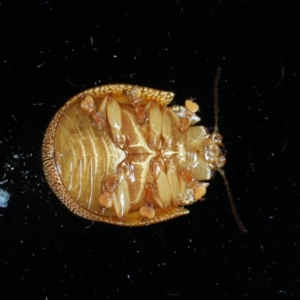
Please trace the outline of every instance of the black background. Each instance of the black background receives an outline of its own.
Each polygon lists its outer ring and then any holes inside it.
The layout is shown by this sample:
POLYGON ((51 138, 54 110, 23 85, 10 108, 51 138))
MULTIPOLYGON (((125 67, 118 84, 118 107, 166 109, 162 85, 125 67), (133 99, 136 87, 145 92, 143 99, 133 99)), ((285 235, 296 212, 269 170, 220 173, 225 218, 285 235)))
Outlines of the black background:
POLYGON ((281 299, 300 298, 299 251, 299 149, 296 144, 298 139, 299 65, 298 9, 287 1, 110 1, 85 1, 80 2, 26 1, 0 1, 0 187, 11 195, 7 208, 0 208, 0 299, 30 298, 37 299, 208 299, 215 297, 231 299, 281 299), (247 235, 240 232, 233 219, 222 179, 218 174, 211 182, 205 202, 191 205, 189 215, 147 227, 129 228, 97 223, 77 217, 67 210, 51 191, 43 176, 40 150, 45 130, 54 114, 69 98, 87 88, 110 83, 129 83, 172 91, 176 94, 175 103, 182 104, 185 99, 195 97, 200 106, 201 123, 212 128, 214 115, 212 90, 214 75, 218 66, 223 67, 219 88, 220 100, 220 128, 228 153, 225 169, 240 217, 248 231, 247 235))

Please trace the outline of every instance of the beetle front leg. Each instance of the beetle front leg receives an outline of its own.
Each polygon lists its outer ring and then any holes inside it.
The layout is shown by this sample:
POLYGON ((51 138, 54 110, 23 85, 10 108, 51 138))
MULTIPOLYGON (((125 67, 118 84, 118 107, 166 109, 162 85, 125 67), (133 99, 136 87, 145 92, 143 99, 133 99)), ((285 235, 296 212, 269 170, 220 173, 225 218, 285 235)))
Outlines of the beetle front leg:
POLYGON ((186 131, 189 126, 194 123, 195 116, 197 118, 198 118, 195 113, 199 110, 199 107, 197 103, 193 102, 194 99, 189 99, 191 100, 186 100, 185 103, 186 114, 181 123, 180 130, 182 132, 186 131))
MULTIPOLYGON (((206 187, 210 184, 206 183, 198 182, 195 178, 189 171, 185 170, 180 172, 184 180, 193 191, 193 196, 195 201, 198 200, 203 201, 203 197, 206 193, 206 187)), ((191 204, 189 203, 183 203, 183 205, 187 204, 191 204)))
POLYGON ((170 107, 170 112, 174 123, 177 129, 181 132, 183 132, 187 130, 190 125, 193 125, 200 121, 200 119, 196 114, 196 113, 199 109, 199 107, 197 103, 193 102, 194 99, 190 99, 185 101, 185 106, 176 106, 170 107))

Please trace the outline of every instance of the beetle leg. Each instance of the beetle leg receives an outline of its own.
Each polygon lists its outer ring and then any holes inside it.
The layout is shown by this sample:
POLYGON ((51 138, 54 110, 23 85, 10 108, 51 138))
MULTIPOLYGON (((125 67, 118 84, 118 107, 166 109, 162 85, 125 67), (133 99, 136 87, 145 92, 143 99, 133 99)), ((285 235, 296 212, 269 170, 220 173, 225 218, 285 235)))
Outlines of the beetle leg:
POLYGON ((161 130, 162 132, 162 136, 164 139, 167 145, 168 145, 171 143, 172 139, 172 119, 170 113, 169 114, 170 110, 168 108, 164 108, 162 112, 162 120, 161 124, 162 124, 161 130))
POLYGON ((103 128, 107 127, 107 101, 108 97, 106 96, 101 102, 99 106, 98 110, 93 118, 97 125, 99 129, 105 129, 103 128))
POLYGON ((190 187, 192 188, 195 201, 196 200, 201 200, 202 198, 206 193, 206 188, 208 184, 206 183, 202 183, 197 181, 193 175, 188 171, 184 170, 186 171, 182 171, 181 174, 183 178, 190 187))
POLYGON ((182 196, 183 196, 181 200, 180 204, 183 205, 183 201, 186 189, 187 182, 186 184, 186 182, 181 174, 178 175, 179 179, 179 191, 182 196))
POLYGON ((170 188, 167 176, 164 170, 164 164, 162 159, 158 159, 154 160, 153 165, 154 175, 156 183, 158 195, 160 200, 165 208, 170 206, 172 197, 170 188))
POLYGON ((176 106, 176 109, 180 109, 177 111, 172 110, 174 109, 170 109, 170 112, 171 116, 176 128, 181 132, 185 131, 191 125, 191 121, 189 117, 189 112, 183 107, 176 106))
POLYGON ((182 119, 179 131, 182 132, 186 131, 191 124, 192 124, 195 114, 199 109, 199 105, 191 100, 186 100, 185 102, 185 106, 186 110, 185 117, 182 119))
POLYGON ((192 113, 196 113, 199 109, 199 105, 196 103, 192 101, 196 99, 189 99, 185 101, 185 106, 186 110, 192 113))
POLYGON ((153 219, 155 216, 155 211, 151 206, 146 204, 146 205, 141 206, 139 210, 140 215, 143 217, 145 217, 149 219, 153 219))
POLYGON ((117 216, 118 217, 123 217, 129 212, 130 206, 130 196, 128 184, 126 180, 122 178, 118 185, 116 190, 113 193, 113 198, 112 196, 114 209, 117 216))
POLYGON ((139 124, 143 124, 144 123, 146 119, 145 112, 143 107, 140 106, 138 107, 133 108, 135 109, 136 117, 137 115, 137 120, 139 124))
POLYGON ((140 106, 141 100, 141 94, 142 94, 141 90, 138 86, 134 86, 133 88, 128 89, 124 91, 125 94, 132 104, 134 106, 140 106))
POLYGON ((100 195, 99 200, 100 205, 106 207, 104 208, 109 208, 114 207, 115 212, 118 217, 123 217, 129 212, 131 201, 128 183, 124 177, 124 169, 120 168, 117 175, 115 175, 108 179, 106 183, 104 192, 100 195))
POLYGON ((111 195, 107 192, 106 191, 102 194, 101 194, 98 201, 99 201, 100 205, 106 208, 111 208, 112 206, 112 199, 111 195))
POLYGON ((101 194, 98 200, 100 204, 106 208, 111 208, 113 203, 112 200, 112 194, 115 190, 117 186, 118 182, 118 177, 115 175, 114 175, 111 177, 106 181, 105 188, 104 192, 101 194))
POLYGON ((118 169, 118 185, 116 189, 113 193, 113 203, 116 215, 119 217, 124 217, 129 211, 131 203, 131 200, 129 188, 126 178, 126 166, 124 166, 118 169))
POLYGON ((159 145, 160 137, 161 137, 162 125, 162 114, 160 109, 158 105, 154 102, 152 102, 150 106, 149 113, 149 125, 150 129, 149 136, 149 142, 151 147, 156 149, 159 145))
MULTIPOLYGON (((173 160, 168 160, 166 166, 167 164, 167 177, 170 188, 172 200, 174 204, 175 205, 179 205, 183 198, 184 189, 183 191, 182 189, 182 185, 180 185, 179 178, 177 174, 175 165, 174 164, 173 160)), ((180 177, 182 177, 181 174, 180 177)))
POLYGON ((200 184, 199 182, 198 184, 194 189, 194 196, 195 200, 199 200, 202 201, 204 200, 203 197, 206 193, 206 188, 205 186, 200 184))
POLYGON ((98 111, 97 113, 96 109, 96 106, 94 105, 94 101, 92 97, 88 95, 84 97, 82 97, 80 105, 82 109, 86 111, 92 118, 99 129, 104 129, 102 128, 106 127, 106 120, 105 115, 98 111))
POLYGON ((151 203, 158 205, 160 208, 164 208, 164 204, 163 203, 157 195, 156 196, 154 185, 150 183, 147 183, 145 187, 145 197, 146 201, 148 204, 151 203))
POLYGON ((113 139, 116 144, 122 149, 125 143, 125 137, 122 133, 122 114, 121 109, 119 103, 115 100, 113 98, 109 97, 107 101, 107 114, 108 122, 110 126, 113 139))
POLYGON ((125 90, 125 94, 133 106, 136 114, 137 120, 139 124, 143 124, 145 122, 146 118, 145 112, 143 107, 141 105, 141 89, 137 86, 133 87, 133 88, 125 90))
POLYGON ((100 112, 105 116, 106 116, 107 108, 107 101, 109 97, 107 96, 105 96, 103 100, 101 102, 99 106, 98 111, 100 112))
POLYGON ((149 219, 153 219, 155 216, 155 211, 153 207, 152 207, 150 203, 155 203, 160 206, 158 207, 163 207, 162 203, 161 202, 158 198, 159 197, 155 197, 154 187, 152 184, 148 183, 145 186, 145 196, 146 204, 141 206, 139 210, 140 215, 149 219))
POLYGON ((175 127, 179 130, 181 123, 181 119, 172 108, 170 109, 166 108, 169 110, 170 117, 171 115, 172 120, 174 123, 175 127))
POLYGON ((93 115, 96 111, 95 104, 94 106, 94 101, 92 97, 88 95, 88 96, 83 97, 82 95, 81 100, 81 101, 80 105, 82 109, 89 113, 91 115, 93 115))
POLYGON ((108 179, 105 185, 105 187, 107 192, 112 193, 116 188, 118 183, 118 179, 117 175, 114 175, 108 179))
POLYGON ((195 114, 199 109, 199 107, 197 103, 193 102, 194 99, 190 99, 185 101, 185 106, 174 106, 170 108, 171 115, 177 129, 181 132, 183 132, 187 130, 189 126, 194 124, 200 121, 200 118, 195 114))

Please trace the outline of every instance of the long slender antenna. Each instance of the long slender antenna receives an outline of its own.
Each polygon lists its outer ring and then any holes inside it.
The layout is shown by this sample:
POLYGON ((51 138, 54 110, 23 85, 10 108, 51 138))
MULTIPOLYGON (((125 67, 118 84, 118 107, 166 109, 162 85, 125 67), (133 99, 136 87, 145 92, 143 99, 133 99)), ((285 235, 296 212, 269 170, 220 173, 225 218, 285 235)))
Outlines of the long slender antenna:
POLYGON ((226 188, 229 201, 231 209, 232 212, 235 220, 238 226, 242 232, 247 233, 247 231, 245 227, 243 225, 238 215, 234 202, 232 194, 230 189, 229 184, 226 177, 225 172, 224 170, 220 168, 220 169, 217 170, 223 178, 224 182, 226 188))
POLYGON ((215 121, 214 128, 213 132, 216 133, 220 132, 219 131, 218 125, 219 111, 219 101, 218 88, 220 76, 221 71, 221 67, 219 66, 217 70, 215 75, 213 91, 214 99, 214 117, 215 121))
MULTIPOLYGON (((227 193, 228 198, 233 215, 236 222, 241 231, 245 233, 247 232, 246 228, 243 225, 238 215, 234 201, 230 188, 228 181, 226 177, 225 172, 222 168, 217 169, 217 170, 223 178, 227 193)), ((218 123, 219 115, 219 101, 218 88, 221 70, 221 67, 219 66, 216 72, 214 83, 213 91, 214 97, 214 117, 215 121, 213 133, 218 133, 219 131, 218 123)))

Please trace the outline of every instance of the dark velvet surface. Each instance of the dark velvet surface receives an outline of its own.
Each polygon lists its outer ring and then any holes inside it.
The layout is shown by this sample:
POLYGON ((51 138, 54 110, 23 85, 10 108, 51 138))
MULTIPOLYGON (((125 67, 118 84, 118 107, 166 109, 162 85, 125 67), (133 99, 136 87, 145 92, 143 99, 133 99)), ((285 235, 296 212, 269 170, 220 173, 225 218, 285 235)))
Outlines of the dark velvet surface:
POLYGON ((70 2, 36 1, 0 1, 0 89, 0 188, 11 194, 8 206, 0 209, 0 299, 7 299, 104 299, 208 299, 215 297, 222 299, 300 299, 299 250, 299 149, 297 145, 299 93, 299 43, 297 9, 284 1, 201 1, 197 2, 171 1, 141 1, 123 2, 113 0, 109 2, 92 1, 70 2), (205 201, 190 206, 190 215, 146 227, 128 228, 92 222, 78 217, 65 208, 52 192, 44 179, 40 152, 44 132, 55 113, 69 98, 87 88, 110 83, 130 83, 174 92, 176 104, 182 104, 185 99, 195 97, 200 107, 201 124, 212 129, 214 122, 212 89, 215 71, 219 65, 222 69, 219 88, 220 102, 220 128, 227 151, 227 162, 225 169, 241 220, 248 230, 247 235, 240 232, 231 213, 224 184, 219 174, 211 181, 205 201))

